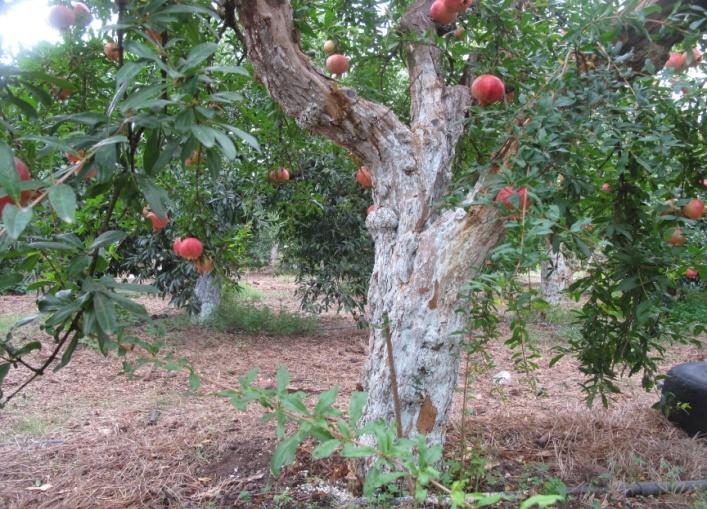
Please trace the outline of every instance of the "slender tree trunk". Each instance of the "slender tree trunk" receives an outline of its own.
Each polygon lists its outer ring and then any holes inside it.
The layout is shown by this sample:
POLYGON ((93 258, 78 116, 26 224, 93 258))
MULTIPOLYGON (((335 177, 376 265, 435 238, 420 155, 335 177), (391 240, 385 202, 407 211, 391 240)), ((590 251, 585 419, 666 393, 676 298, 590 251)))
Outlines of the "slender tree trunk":
POLYGON ((194 319, 199 323, 204 323, 210 320, 220 305, 222 285, 222 281, 211 272, 207 272, 200 275, 195 286, 194 293, 200 304, 200 309, 199 313, 194 319))
POLYGON ((558 305, 563 292, 572 282, 573 273, 567 262, 560 246, 557 251, 554 251, 551 240, 548 236, 546 240, 547 258, 542 264, 541 269, 541 294, 546 301, 552 305, 558 305))

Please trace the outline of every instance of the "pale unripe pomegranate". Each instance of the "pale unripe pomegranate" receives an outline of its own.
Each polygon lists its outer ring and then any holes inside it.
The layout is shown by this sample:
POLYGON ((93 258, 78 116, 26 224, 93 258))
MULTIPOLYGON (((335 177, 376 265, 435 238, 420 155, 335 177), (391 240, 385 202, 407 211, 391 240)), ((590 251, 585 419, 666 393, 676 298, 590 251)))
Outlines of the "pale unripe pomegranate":
MULTIPOLYGON (((14 159, 16 172, 18 175, 21 182, 30 180, 31 176, 28 168, 24 162, 16 157, 14 159)), ((33 191, 29 190, 21 191, 20 196, 20 206, 26 206, 32 198, 33 191)), ((8 196, 0 197, 0 215, 6 205, 10 203, 17 203, 8 196)))
POLYGON ((68 30, 75 22, 75 15, 74 10, 64 5, 57 5, 50 10, 48 20, 50 25, 57 30, 64 31, 68 30))
POLYGON ((683 208, 683 215, 688 218, 695 220, 699 219, 703 214, 705 209, 703 201, 699 199, 695 198, 689 201, 683 208))
POLYGON ((445 0, 435 0, 430 9, 430 18, 436 23, 442 25, 446 25, 451 23, 455 20, 457 16, 457 12, 453 10, 449 10, 445 4, 445 0))
POLYGON ((324 52, 328 55, 333 54, 336 49, 336 45, 334 41, 332 40, 327 40, 324 44, 323 46, 324 52))
POLYGON ((120 50, 118 44, 114 42, 108 42, 104 44, 103 50, 104 54, 108 59, 113 61, 118 62, 120 58, 120 50))
POLYGON ((193 237, 187 237, 180 242, 179 249, 179 255, 184 258, 190 260, 195 260, 199 258, 203 253, 203 244, 197 239, 193 237))
POLYGON ((478 101, 480 105, 484 106, 503 100, 505 93, 505 85, 501 79, 493 75, 487 74, 478 77, 472 82, 471 89, 471 95, 478 101))
POLYGON ((335 75, 339 75, 344 73, 348 71, 349 67, 349 60, 346 56, 339 54, 333 54, 327 58, 325 66, 327 71, 335 75))
POLYGON ((372 178, 369 170, 367 166, 361 166, 356 173, 356 180, 362 187, 367 188, 372 188, 372 178))

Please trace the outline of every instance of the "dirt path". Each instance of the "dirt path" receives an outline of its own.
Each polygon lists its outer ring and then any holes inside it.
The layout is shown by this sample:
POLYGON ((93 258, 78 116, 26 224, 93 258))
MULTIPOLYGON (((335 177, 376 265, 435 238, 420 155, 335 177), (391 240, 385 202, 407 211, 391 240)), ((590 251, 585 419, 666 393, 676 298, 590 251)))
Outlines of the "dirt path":
MULTIPOLYGON (((101 357, 93 348, 81 348, 68 368, 37 381, 0 413, 0 508, 264 507, 306 507, 305 499, 316 503, 318 493, 303 495, 294 486, 318 479, 339 480, 345 475, 337 464, 315 466, 303 459, 281 479, 272 479, 268 466, 276 438, 272 426, 261 422, 259 408, 239 413, 226 400, 210 395, 223 386, 235 386, 238 378, 254 367, 260 369, 259 384, 272 385, 278 365, 286 365, 291 373, 291 388, 315 395, 333 385, 341 385, 341 403, 356 386, 365 355, 366 336, 348 317, 324 316, 317 334, 304 337, 279 337, 225 333, 191 325, 182 315, 157 299, 149 302, 150 312, 170 315, 161 321, 165 331, 161 355, 185 356, 206 380, 196 394, 189 391, 185 373, 172 373, 143 366, 131 378, 122 373, 122 359, 101 357)), ((609 410, 587 410, 578 387, 579 377, 574 361, 567 359, 550 371, 543 361, 535 389, 513 371, 510 355, 500 343, 489 348, 497 366, 489 373, 480 373, 470 392, 467 425, 460 427, 462 400, 460 391, 454 404, 450 448, 458 447, 462 432, 486 477, 484 487, 498 489, 524 482, 530 488, 554 475, 570 485, 601 479, 605 482, 646 478, 707 478, 707 444, 687 438, 650 409, 656 395, 643 393, 634 381, 623 383, 626 391, 609 410), (490 376, 502 368, 512 372, 511 383, 499 387, 490 376)), ((249 274, 247 282, 264 293, 264 303, 295 311, 292 279, 249 274)), ((634 502, 629 507, 694 507, 695 498, 684 496, 634 502)), ((32 311, 32 297, 2 297, 0 310, 12 315, 32 311)), ((666 365, 702 355, 696 348, 674 348, 666 365)), ((550 344, 557 330, 539 324, 536 332, 550 344)), ((8 389, 20 382, 13 371, 8 389)), ((138 352, 131 352, 127 360, 135 360, 138 352)), ((151 335, 150 329, 142 328, 141 335, 151 335)))

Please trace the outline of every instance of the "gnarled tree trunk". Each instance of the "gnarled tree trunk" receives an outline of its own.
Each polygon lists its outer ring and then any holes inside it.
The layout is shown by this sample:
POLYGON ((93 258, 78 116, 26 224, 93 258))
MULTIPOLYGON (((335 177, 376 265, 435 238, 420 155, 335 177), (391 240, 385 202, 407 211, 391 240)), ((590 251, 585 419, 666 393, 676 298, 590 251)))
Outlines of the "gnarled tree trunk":
POLYGON ((567 263, 560 245, 556 252, 549 237, 546 240, 547 259, 541 264, 541 295, 550 305, 558 305, 560 301, 562 294, 568 286, 572 283, 573 271, 567 263))
MULTIPOLYGON (((446 85, 439 66, 440 52, 431 37, 435 27, 428 15, 432 0, 414 0, 402 20, 399 29, 412 35, 406 38, 411 101, 411 124, 405 125, 388 108, 360 97, 355 90, 341 86, 321 73, 299 47, 290 4, 285 0, 242 0, 236 3, 245 43, 258 80, 266 86, 274 99, 305 129, 323 135, 348 150, 369 167, 373 175, 375 211, 368 216, 367 225, 375 242, 375 264, 369 287, 370 353, 363 375, 363 384, 370 396, 362 421, 394 418, 383 322, 388 319, 399 387, 404 434, 427 433, 433 443, 443 441, 448 412, 457 377, 460 338, 454 334, 461 327, 461 318, 456 312, 460 285, 479 271, 487 255, 504 233, 498 208, 472 204, 485 193, 488 175, 483 172, 465 201, 466 209, 439 209, 436 201, 448 192, 455 147, 462 134, 464 117, 471 102, 469 87, 471 71, 466 72, 463 85, 446 85)), ((624 49, 633 51, 629 64, 650 58, 660 66, 668 50, 630 32, 624 49)), ((496 152, 494 160, 503 159, 517 145, 510 139, 496 152)), ((665 17, 672 9, 670 2, 648 0, 642 5, 659 4, 659 16, 665 17)))

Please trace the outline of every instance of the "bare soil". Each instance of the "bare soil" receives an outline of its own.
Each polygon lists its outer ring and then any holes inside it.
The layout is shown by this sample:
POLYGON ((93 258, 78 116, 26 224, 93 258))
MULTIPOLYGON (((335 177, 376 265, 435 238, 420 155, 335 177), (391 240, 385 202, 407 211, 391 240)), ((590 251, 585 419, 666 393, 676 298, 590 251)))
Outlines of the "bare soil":
MULTIPOLYGON (((276 445, 274 426, 262 422, 258 406, 241 413, 214 393, 226 386, 237 386, 237 379, 252 368, 260 369, 259 383, 273 386, 276 367, 286 364, 291 374, 291 388, 314 396, 338 383, 342 405, 355 388, 365 359, 367 335, 350 318, 331 314, 321 317, 319 331, 311 336, 285 337, 224 333, 192 324, 181 313, 157 298, 144 301, 151 313, 168 316, 160 321, 165 329, 161 356, 185 357, 205 379, 197 392, 190 392, 186 373, 141 367, 131 376, 124 375, 121 358, 103 356, 88 346, 78 349, 70 366, 35 381, 0 413, 0 508, 78 508, 336 507, 323 484, 346 488, 347 465, 337 458, 321 463, 309 460, 307 444, 298 454, 297 462, 276 479, 269 471, 270 456, 276 445)), ((489 371, 476 370, 468 391, 467 416, 462 426, 462 373, 449 431, 448 455, 460 458, 462 449, 469 479, 479 478, 479 490, 538 490, 554 476, 570 487, 588 483, 611 485, 620 482, 707 478, 707 440, 691 439, 650 408, 658 395, 642 391, 638 380, 627 379, 609 408, 587 408, 579 384, 583 380, 573 359, 564 359, 551 370, 549 348, 562 341, 563 328, 540 322, 532 326, 545 354, 533 385, 513 368, 511 356, 501 341, 489 347, 496 366, 489 371), (491 378, 499 369, 511 372, 511 383, 499 386, 491 378)), ((707 497, 687 495, 625 500, 613 493, 572 502, 567 507, 638 507, 706 508, 707 497)), ((246 281, 265 294, 263 302, 275 308, 297 310, 292 279, 252 273, 246 281)), ((0 316, 20 316, 34 311, 32 296, 0 297, 0 316)), ((704 358, 704 350, 676 345, 661 364, 665 369, 678 362, 704 358)), ((5 391, 9 391, 22 382, 20 370, 12 370, 5 391)), ((29 327, 25 333, 47 342, 39 329, 29 327)), ((135 331, 146 338, 154 333, 148 326, 135 331)), ((127 355, 130 361, 144 354, 136 350, 127 355)))

